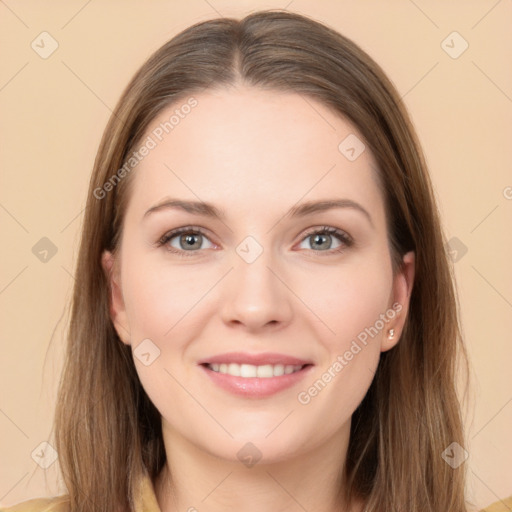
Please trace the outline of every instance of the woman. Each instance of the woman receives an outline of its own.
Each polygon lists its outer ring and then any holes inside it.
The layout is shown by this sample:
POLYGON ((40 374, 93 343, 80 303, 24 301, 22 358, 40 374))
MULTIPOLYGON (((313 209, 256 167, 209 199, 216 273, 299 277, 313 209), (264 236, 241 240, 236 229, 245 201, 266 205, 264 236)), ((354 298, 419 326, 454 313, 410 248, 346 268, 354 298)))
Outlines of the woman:
POLYGON ((123 511, 268 510, 465 512, 464 434, 455 387, 458 365, 466 356, 460 337, 453 280, 445 251, 441 226, 423 155, 408 115, 394 87, 376 63, 349 39, 307 17, 280 11, 260 11, 239 20, 222 18, 193 25, 163 46, 141 68, 126 89, 104 133, 91 179, 77 268, 67 354, 55 418, 56 446, 68 494, 59 498, 25 502, 9 510, 123 511))

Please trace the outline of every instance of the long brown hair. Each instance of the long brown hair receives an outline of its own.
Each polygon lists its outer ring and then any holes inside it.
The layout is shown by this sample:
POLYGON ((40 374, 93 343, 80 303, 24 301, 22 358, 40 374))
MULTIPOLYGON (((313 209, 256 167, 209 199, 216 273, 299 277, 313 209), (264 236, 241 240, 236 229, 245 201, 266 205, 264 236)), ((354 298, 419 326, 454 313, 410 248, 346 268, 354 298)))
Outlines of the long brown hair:
POLYGON ((381 355, 376 375, 365 398, 353 414, 349 447, 344 472, 344 499, 349 504, 354 497, 363 497, 368 512, 465 512, 465 465, 453 468, 443 460, 442 453, 453 442, 465 446, 456 383, 459 369, 467 370, 467 355, 461 339, 453 270, 448 260, 436 202, 422 151, 408 114, 397 91, 380 67, 357 45, 334 30, 307 17, 277 9, 252 13, 242 20, 221 18, 192 25, 157 50, 134 76, 117 105, 106 128, 96 158, 89 189, 77 266, 65 365, 61 381, 55 420, 56 445, 72 511, 94 511, 133 510, 134 487, 145 471, 154 480, 166 462, 159 414, 140 384, 129 347, 120 342, 109 315, 109 277, 102 271, 101 257, 104 250, 116 251, 134 171, 119 173, 141 141, 151 121, 164 109, 212 87, 228 87, 239 82, 268 90, 288 91, 318 100, 356 125, 377 164, 385 201, 389 239, 395 272, 405 252, 416 251, 415 276, 407 321, 398 345, 381 355))

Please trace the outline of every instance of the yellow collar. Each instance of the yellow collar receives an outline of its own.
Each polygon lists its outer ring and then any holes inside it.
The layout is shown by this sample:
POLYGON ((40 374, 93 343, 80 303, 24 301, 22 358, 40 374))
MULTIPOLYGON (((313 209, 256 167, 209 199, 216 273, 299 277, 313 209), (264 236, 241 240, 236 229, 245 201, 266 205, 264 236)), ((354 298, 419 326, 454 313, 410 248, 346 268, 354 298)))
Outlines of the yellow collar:
POLYGON ((156 496, 154 486, 148 474, 145 474, 140 481, 139 490, 138 494, 135 497, 135 512, 161 512, 156 496))

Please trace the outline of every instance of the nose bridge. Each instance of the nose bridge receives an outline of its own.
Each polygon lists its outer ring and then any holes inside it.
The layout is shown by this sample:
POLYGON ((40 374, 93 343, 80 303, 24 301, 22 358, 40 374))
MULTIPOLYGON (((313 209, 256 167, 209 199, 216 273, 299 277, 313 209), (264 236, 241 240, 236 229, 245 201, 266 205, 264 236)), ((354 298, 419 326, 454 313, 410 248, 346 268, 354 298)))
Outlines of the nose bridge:
POLYGON ((279 275, 278 264, 271 248, 266 247, 252 236, 248 236, 236 247, 233 259, 233 270, 230 277, 230 283, 223 298, 223 317, 226 322, 233 322, 242 323, 249 327, 254 328, 260 327, 272 322, 288 322, 291 316, 291 308, 289 291, 275 274, 279 275))
MULTIPOLYGON (((237 257, 234 264, 237 284, 247 287, 251 287, 254 292, 258 292, 262 291, 265 293, 273 292, 272 288, 276 288, 275 277, 270 270, 276 263, 272 255, 272 251, 269 247, 259 250, 249 242, 244 242, 236 249, 237 257)), ((251 290, 246 291, 251 292, 251 290)))
POLYGON ((236 256, 234 264, 234 279, 236 282, 236 292, 239 298, 245 297, 256 304, 260 299, 268 301, 280 294, 279 284, 270 269, 277 264, 272 254, 272 249, 266 245, 265 247, 252 236, 247 236, 236 248, 236 256))

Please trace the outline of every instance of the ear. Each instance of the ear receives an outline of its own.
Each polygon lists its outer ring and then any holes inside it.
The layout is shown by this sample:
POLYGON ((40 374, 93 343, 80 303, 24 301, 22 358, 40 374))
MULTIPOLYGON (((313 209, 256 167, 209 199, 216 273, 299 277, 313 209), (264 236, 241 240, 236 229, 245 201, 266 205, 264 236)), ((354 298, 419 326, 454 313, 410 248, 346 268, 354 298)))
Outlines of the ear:
POLYGON ((384 352, 394 347, 398 342, 402 333, 408 313, 410 298, 413 287, 415 272, 415 254, 412 250, 404 255, 401 267, 394 277, 393 283, 392 300, 388 307, 396 313, 394 317, 386 326, 383 338, 381 342, 381 351, 384 352))
POLYGON ((120 283, 119 266, 113 254, 109 251, 104 251, 102 255, 101 263, 109 284, 109 306, 110 316, 119 337, 123 343, 130 346, 130 330, 120 283))

